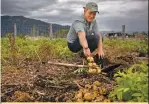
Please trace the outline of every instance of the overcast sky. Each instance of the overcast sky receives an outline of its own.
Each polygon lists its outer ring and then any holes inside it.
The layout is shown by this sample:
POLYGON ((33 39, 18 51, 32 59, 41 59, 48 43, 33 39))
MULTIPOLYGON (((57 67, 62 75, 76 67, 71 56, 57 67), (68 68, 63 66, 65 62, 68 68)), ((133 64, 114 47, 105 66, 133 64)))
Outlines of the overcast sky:
POLYGON ((121 31, 122 29, 122 25, 125 24, 126 26, 126 31, 147 31, 148 29, 148 0, 1 0, 1 15, 22 16, 23 16, 40 20, 50 23, 54 23, 66 25, 71 25, 71 24, 76 17, 81 15, 83 13, 83 9, 82 7, 88 2, 93 1, 91 2, 95 2, 98 4, 99 12, 100 12, 96 17, 97 20, 101 31, 107 31, 111 30, 116 31, 121 31))

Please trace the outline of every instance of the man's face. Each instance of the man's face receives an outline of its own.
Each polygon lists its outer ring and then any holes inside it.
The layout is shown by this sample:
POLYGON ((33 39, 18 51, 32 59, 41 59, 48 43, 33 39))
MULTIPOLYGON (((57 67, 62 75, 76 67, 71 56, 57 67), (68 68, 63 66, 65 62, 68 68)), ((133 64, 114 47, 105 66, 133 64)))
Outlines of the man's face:
POLYGON ((96 11, 90 11, 89 9, 85 8, 84 11, 84 15, 87 22, 91 22, 96 16, 96 11))

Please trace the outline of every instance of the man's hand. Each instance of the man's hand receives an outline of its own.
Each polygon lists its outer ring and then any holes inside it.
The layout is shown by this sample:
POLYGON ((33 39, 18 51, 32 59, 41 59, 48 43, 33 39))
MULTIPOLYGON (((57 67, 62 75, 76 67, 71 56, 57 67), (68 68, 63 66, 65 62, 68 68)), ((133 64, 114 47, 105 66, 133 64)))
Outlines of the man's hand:
POLYGON ((84 55, 87 57, 91 55, 90 49, 88 48, 83 48, 84 55))
POLYGON ((98 54, 99 58, 102 58, 103 60, 104 54, 102 50, 98 50, 98 54))

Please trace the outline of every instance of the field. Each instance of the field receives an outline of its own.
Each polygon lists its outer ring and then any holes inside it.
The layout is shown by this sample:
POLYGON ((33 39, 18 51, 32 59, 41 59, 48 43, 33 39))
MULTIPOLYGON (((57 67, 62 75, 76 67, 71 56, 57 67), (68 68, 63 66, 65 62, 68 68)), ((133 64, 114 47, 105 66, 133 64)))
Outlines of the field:
POLYGON ((88 74, 87 72, 88 68, 82 68, 66 66, 53 65, 47 62, 56 63, 61 63, 79 65, 87 65, 87 61, 81 57, 79 53, 71 53, 67 47, 67 43, 65 39, 59 38, 50 40, 48 39, 41 39, 37 40, 27 39, 24 37, 17 37, 15 41, 9 36, 1 39, 1 80, 1 98, 2 102, 148 102, 148 40, 142 39, 143 40, 135 39, 128 39, 124 40, 118 39, 104 39, 103 44, 103 48, 105 56, 104 60, 102 61, 103 65, 103 72, 98 74, 88 74))

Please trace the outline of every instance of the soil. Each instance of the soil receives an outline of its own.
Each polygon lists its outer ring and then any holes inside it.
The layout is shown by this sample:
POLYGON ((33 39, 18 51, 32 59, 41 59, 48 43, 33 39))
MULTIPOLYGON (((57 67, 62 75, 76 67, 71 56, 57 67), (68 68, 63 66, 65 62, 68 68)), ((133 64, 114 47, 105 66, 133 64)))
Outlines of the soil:
MULTIPOLYGON (((128 67, 129 65, 133 64, 135 60, 133 56, 120 56, 122 57, 118 57, 114 60, 118 60, 114 63, 106 63, 106 64, 103 68, 104 72, 108 73, 106 74, 108 75, 103 75, 101 74, 97 75, 79 74, 75 74, 74 71, 78 69, 73 67, 60 66, 50 65, 47 62, 43 61, 43 62, 28 60, 30 59, 26 59, 18 66, 8 65, 4 65, 2 66, 1 89, 1 101, 4 102, 32 102, 30 101, 37 102, 74 102, 74 96, 76 91, 78 91, 80 86, 84 87, 85 84, 89 84, 93 82, 94 81, 98 81, 102 83, 102 85, 107 85, 114 86, 115 84, 113 77, 114 73, 118 70, 122 70, 124 67, 128 67)), ((51 58, 50 61, 55 62, 72 63, 79 64, 83 64, 82 58, 81 58, 77 55, 69 59, 64 60, 51 58)))

